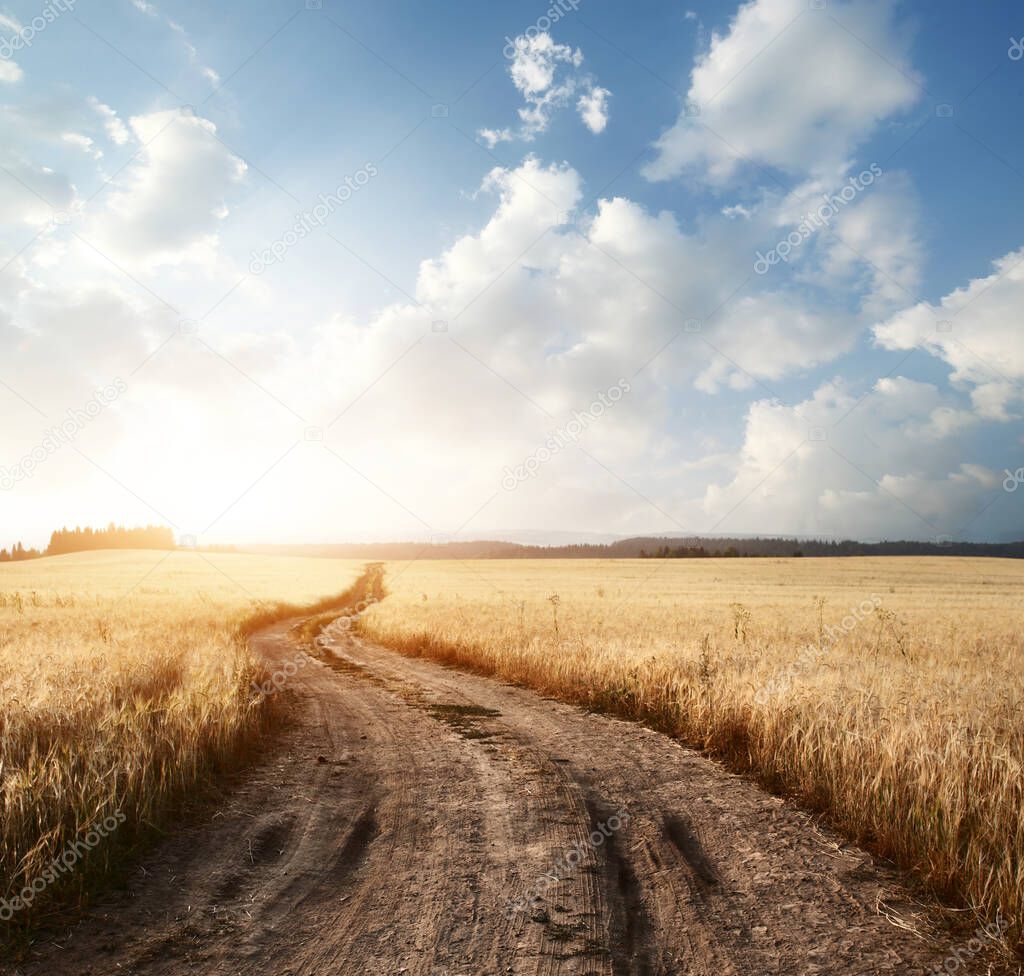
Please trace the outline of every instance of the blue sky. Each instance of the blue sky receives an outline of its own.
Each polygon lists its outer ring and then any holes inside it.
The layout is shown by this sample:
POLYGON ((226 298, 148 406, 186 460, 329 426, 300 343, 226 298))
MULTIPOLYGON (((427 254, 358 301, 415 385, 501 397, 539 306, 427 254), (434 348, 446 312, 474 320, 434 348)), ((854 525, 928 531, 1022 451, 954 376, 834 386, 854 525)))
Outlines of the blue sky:
POLYGON ((43 537, 56 522, 163 521, 206 542, 545 534, 549 537, 692 531, 785 533, 872 538, 1018 538, 1023 532, 1014 474, 1024 463, 1020 414, 1024 353, 1017 312, 1024 297, 1020 216, 1024 211, 1024 60, 1015 56, 1024 20, 1014 5, 835 0, 624 5, 594 0, 555 4, 274 3, 52 2, 0 4, 0 120, 5 132, 0 174, 0 386, 3 540, 43 537), (118 390, 85 420, 81 412, 103 388, 118 390), (804 218, 830 196, 840 201, 815 223, 804 218), (787 260, 756 265, 789 237, 787 260), (611 407, 593 405, 627 385, 611 407))

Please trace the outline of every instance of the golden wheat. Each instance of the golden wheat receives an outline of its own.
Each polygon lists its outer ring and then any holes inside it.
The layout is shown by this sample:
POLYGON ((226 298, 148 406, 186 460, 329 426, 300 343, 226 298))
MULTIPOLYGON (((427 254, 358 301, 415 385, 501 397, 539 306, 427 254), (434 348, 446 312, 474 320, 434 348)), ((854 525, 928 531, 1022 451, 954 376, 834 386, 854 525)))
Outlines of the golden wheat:
POLYGON ((911 869, 934 891, 965 903, 989 919, 999 913, 1011 923, 1010 939, 1019 943, 1024 891, 1024 645, 1020 617, 1024 594, 1024 564, 1007 560, 932 558, 859 559, 414 562, 388 564, 389 597, 361 619, 366 634, 405 653, 426 655, 539 689, 544 693, 644 721, 721 757, 819 810, 849 835, 911 869))
POLYGON ((84 893, 93 879, 113 868, 124 853, 212 771, 237 764, 267 718, 266 700, 253 692, 251 683, 263 678, 243 639, 247 619, 268 622, 290 610, 276 601, 305 604, 346 588, 361 571, 358 563, 327 560, 266 558, 226 554, 141 552, 81 554, 0 566, 0 918, 13 932, 25 927, 58 890, 66 896, 84 893))

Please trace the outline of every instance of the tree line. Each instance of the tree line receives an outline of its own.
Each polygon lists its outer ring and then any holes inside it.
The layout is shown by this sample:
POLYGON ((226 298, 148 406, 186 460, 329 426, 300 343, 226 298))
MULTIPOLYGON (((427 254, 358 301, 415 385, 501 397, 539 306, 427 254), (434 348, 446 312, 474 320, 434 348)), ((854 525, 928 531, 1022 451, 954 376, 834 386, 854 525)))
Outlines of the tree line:
POLYGON ((164 526, 125 527, 110 523, 106 529, 81 528, 76 526, 73 530, 65 527, 52 533, 49 544, 43 551, 33 548, 26 549, 20 541, 10 550, 0 548, 0 562, 10 562, 83 551, 106 549, 175 549, 175 542, 172 530, 164 526))
POLYGON ((1024 559, 1024 541, 997 543, 977 543, 938 538, 932 541, 904 540, 869 542, 788 537, 643 536, 603 543, 580 543, 564 545, 525 545, 503 541, 475 541, 329 544, 267 544, 242 547, 240 551, 259 554, 378 560, 435 559, 557 559, 688 558, 823 557, 926 555, 939 556, 985 556, 1024 559))
POLYGON ((34 548, 26 549, 20 541, 10 551, 6 549, 0 549, 0 562, 21 561, 40 557, 42 554, 39 550, 34 548))
MULTIPOLYGON (((731 545, 724 549, 708 549, 703 546, 682 546, 673 548, 665 544, 649 554, 645 548, 641 548, 639 552, 639 558, 738 558, 741 554, 735 546, 731 545)), ((798 556, 803 556, 802 550, 796 550, 791 555, 798 556)))

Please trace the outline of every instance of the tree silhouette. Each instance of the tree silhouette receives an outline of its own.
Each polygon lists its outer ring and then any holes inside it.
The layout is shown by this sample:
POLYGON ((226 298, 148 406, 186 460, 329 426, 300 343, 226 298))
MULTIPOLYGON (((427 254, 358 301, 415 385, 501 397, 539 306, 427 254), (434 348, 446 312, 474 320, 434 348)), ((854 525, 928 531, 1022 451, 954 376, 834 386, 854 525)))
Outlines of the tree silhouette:
POLYGON ((127 528, 110 523, 106 529, 77 528, 70 530, 65 527, 52 533, 45 555, 58 555, 73 552, 103 549, 172 549, 176 547, 172 530, 166 527, 149 525, 144 527, 127 528))
POLYGON ((26 549, 19 540, 10 550, 0 548, 0 563, 11 562, 83 551, 107 549, 153 549, 166 550, 176 548, 172 529, 160 526, 150 526, 128 528, 110 523, 106 529, 97 529, 76 527, 72 530, 65 527, 52 533, 48 547, 42 552, 34 548, 26 549))

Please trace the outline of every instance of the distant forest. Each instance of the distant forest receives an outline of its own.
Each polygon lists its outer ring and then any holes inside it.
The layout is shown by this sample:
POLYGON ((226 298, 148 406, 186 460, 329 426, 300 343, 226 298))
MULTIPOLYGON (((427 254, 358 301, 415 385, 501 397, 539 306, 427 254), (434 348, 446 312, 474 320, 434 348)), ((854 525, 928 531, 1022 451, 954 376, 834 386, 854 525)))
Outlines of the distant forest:
POLYGON ((38 549, 33 548, 25 549, 22 543, 18 542, 10 551, 6 549, 0 549, 0 562, 21 561, 29 559, 39 558, 42 554, 38 549))
MULTIPOLYGON (((478 541, 435 543, 397 543, 225 546, 209 547, 209 551, 377 560, 434 559, 646 558, 671 559, 784 557, 905 556, 978 556, 1024 558, 1024 541, 997 543, 894 541, 875 542, 839 541, 769 537, 693 537, 638 537, 605 544, 579 544, 556 546, 525 545, 498 541, 478 541)), ((75 552, 105 549, 176 549, 175 539, 170 528, 155 526, 128 528, 112 525, 105 529, 64 528, 53 533, 46 550, 27 549, 19 542, 11 551, 0 549, 0 563, 75 552)))
POLYGON ((37 549, 27 549, 19 542, 10 551, 0 548, 0 562, 17 561, 76 552, 104 549, 175 549, 175 541, 171 529, 159 526, 149 526, 128 528, 111 523, 106 529, 79 528, 69 529, 65 527, 52 533, 48 547, 42 552, 37 549))
POLYGON ((836 541, 791 538, 695 537, 638 537, 605 544, 580 544, 557 546, 538 546, 496 541, 473 541, 436 544, 413 542, 322 545, 259 545, 238 548, 252 553, 358 559, 393 560, 411 559, 666 558, 893 556, 907 555, 960 556, 992 556, 1024 559, 1024 541, 997 543, 891 541, 868 543, 850 540, 836 541))

